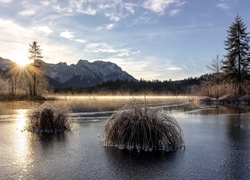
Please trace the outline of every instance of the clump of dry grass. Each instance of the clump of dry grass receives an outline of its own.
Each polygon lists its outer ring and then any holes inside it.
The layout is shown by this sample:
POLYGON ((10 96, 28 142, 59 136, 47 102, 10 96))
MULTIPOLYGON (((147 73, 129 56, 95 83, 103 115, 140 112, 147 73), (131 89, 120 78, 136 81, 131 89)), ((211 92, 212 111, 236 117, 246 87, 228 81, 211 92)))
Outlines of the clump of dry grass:
POLYGON ((33 110, 30 115, 29 118, 26 129, 30 131, 36 132, 47 133, 54 133, 61 132, 66 130, 70 130, 71 125, 70 116, 69 118, 70 109, 63 105, 62 104, 54 106, 47 103, 44 103, 39 107, 33 110))
POLYGON ((103 144, 105 146, 114 146, 123 149, 142 151, 153 151, 162 150, 167 152, 176 150, 180 148, 184 147, 183 133, 178 123, 173 116, 164 110, 165 109, 143 107, 137 103, 134 102, 125 106, 119 110, 113 113, 106 123, 105 126, 103 144))

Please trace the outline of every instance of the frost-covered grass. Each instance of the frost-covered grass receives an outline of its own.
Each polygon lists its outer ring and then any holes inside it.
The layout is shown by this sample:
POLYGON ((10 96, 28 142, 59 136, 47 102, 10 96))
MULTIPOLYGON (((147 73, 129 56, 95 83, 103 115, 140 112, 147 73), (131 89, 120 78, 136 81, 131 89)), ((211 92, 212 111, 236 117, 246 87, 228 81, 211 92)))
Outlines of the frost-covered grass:
POLYGON ((48 103, 45 103, 33 110, 29 116, 29 118, 26 129, 29 131, 35 132, 48 133, 54 133, 61 132, 66 130, 70 130, 71 126, 70 116, 69 118, 70 109, 62 104, 58 105, 54 105, 54 106, 48 103))
POLYGON ((163 109, 155 108, 143 107, 139 104, 134 102, 125 106, 119 110, 113 113, 112 115, 108 120, 105 125, 103 144, 105 146, 114 146, 123 149, 142 151, 153 151, 162 150, 167 152, 176 150, 180 148, 184 147, 183 133, 178 123, 173 116, 163 109))

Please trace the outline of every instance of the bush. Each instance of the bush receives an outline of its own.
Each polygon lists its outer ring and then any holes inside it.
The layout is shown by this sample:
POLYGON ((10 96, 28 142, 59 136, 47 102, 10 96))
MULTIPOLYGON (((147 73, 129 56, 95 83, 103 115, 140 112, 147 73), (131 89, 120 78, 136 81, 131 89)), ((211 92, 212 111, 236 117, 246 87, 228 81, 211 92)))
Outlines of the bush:
POLYGON ((176 150, 180 148, 184 147, 183 133, 178 123, 173 116, 168 113, 164 109, 156 108, 141 107, 138 103, 132 103, 125 106, 119 110, 113 113, 111 117, 108 120, 105 125, 103 145, 106 146, 114 146, 123 149, 142 151, 153 151, 162 150, 167 152, 176 150))
POLYGON ((47 103, 44 103, 44 104, 37 108, 32 111, 29 117, 29 120, 27 124, 27 130, 35 132, 50 133, 54 133, 61 132, 66 130, 70 130, 70 128, 71 124, 69 115, 70 111, 66 106, 62 105, 53 106, 47 103))

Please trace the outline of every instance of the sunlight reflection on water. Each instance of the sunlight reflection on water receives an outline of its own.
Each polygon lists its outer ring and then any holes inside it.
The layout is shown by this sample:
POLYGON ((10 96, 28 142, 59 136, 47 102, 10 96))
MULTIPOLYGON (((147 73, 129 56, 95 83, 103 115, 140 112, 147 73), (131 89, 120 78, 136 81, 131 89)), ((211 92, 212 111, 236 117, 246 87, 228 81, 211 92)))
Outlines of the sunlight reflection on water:
POLYGON ((18 178, 21 179, 23 179, 26 175, 30 169, 30 166, 29 166, 32 162, 31 154, 32 152, 29 142, 30 142, 27 132, 25 132, 23 131, 25 127, 27 119, 27 114, 28 110, 26 109, 17 109, 16 112, 17 114, 16 119, 17 123, 16 124, 16 131, 13 132, 15 132, 13 135, 13 144, 14 148, 12 149, 14 150, 13 157, 16 159, 13 161, 15 164, 15 165, 19 172, 18 178))
POLYGON ((27 114, 28 110, 26 109, 18 109, 17 111, 16 109, 17 115, 17 122, 18 120, 17 125, 17 129, 20 130, 24 130, 25 126, 26 126, 27 118, 27 114))

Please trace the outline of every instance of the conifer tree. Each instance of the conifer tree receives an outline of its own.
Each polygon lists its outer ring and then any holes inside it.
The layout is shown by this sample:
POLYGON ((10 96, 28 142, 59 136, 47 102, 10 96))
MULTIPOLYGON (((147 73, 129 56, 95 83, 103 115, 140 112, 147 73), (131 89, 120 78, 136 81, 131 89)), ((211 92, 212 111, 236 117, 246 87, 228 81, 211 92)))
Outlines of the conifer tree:
POLYGON ((35 41, 31 44, 29 44, 30 47, 29 52, 30 54, 29 59, 33 61, 32 66, 31 64, 32 75, 33 73, 32 83, 30 83, 30 95, 32 96, 36 96, 37 94, 37 75, 41 74, 39 69, 41 64, 40 63, 41 59, 42 61, 43 56, 42 56, 40 47, 36 41, 35 41))
POLYGON ((247 28, 241 17, 237 15, 234 22, 232 24, 227 32, 228 34, 227 39, 225 42, 225 50, 227 50, 227 54, 225 55, 225 59, 223 62, 222 71, 223 69, 225 79, 229 82, 234 84, 235 86, 235 90, 238 91, 238 94, 242 94, 242 85, 245 81, 245 80, 249 78, 250 72, 250 51, 249 42, 250 38, 248 32, 246 32, 247 28))

